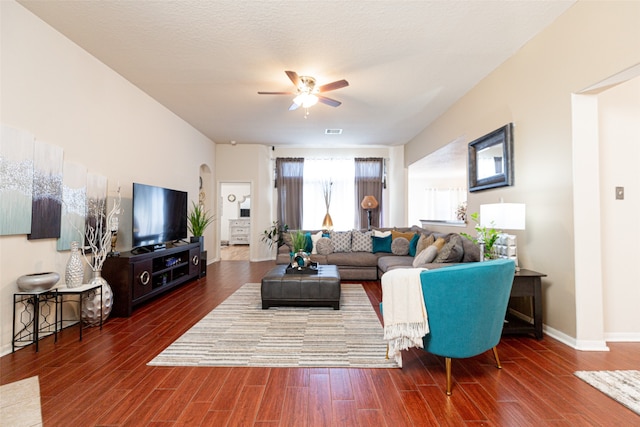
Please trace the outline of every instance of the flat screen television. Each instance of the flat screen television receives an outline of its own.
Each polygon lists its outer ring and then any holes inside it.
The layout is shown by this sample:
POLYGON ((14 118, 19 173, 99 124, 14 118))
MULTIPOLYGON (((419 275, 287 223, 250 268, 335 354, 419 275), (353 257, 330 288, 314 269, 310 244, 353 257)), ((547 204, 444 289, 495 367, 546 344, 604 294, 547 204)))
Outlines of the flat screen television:
POLYGON ((178 241, 187 237, 187 192, 137 183, 133 183, 132 222, 132 228, 133 232, 132 241, 134 248, 141 247, 153 247, 158 248, 163 247, 168 242, 178 241))

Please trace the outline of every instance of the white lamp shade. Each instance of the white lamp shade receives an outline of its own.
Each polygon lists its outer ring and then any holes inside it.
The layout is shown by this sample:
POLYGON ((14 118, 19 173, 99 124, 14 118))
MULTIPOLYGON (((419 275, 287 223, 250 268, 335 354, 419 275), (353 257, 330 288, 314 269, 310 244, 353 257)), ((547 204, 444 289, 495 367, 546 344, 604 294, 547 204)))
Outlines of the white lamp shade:
POLYGON ((509 203, 499 203, 495 204, 480 205, 480 225, 482 226, 505 230, 525 230, 525 204, 509 203))

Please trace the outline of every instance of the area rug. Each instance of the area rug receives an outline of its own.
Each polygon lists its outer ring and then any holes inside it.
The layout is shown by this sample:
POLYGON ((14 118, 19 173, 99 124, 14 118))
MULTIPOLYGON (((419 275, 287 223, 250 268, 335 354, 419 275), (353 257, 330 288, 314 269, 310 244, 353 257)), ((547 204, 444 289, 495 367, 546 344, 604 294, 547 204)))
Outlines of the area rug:
POLYGON ((156 366, 307 367, 382 368, 397 368, 396 362, 386 359, 386 345, 381 324, 362 286, 358 284, 342 284, 340 311, 328 307, 273 307, 267 310, 261 309, 260 283, 250 283, 244 285, 147 364, 156 366))
POLYGON ((4 426, 19 427, 43 426, 41 410, 39 380, 37 376, 29 378, 0 386, 0 425, 4 426))
POLYGON ((628 408, 640 415, 640 371, 636 370, 618 370, 614 371, 578 371, 574 373, 576 376, 628 408))

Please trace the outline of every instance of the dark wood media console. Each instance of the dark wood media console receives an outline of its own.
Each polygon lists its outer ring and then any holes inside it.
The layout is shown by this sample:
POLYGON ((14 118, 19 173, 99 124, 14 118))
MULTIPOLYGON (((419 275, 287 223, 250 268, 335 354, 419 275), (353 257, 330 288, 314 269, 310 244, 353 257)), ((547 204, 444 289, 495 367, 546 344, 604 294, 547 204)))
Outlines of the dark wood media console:
POLYGON ((108 257, 103 265, 102 274, 113 290, 114 300, 111 313, 111 317, 129 317, 136 306, 152 298, 188 281, 199 278, 201 271, 200 261, 201 251, 200 242, 187 244, 169 246, 165 249, 152 252, 136 254, 129 252, 124 252, 115 257, 108 257))

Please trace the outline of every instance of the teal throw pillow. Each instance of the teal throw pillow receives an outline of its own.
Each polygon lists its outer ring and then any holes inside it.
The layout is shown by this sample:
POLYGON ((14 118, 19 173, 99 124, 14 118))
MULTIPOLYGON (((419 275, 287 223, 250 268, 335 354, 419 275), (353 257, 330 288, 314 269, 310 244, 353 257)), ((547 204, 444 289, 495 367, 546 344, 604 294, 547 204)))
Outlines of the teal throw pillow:
POLYGON ((417 247, 417 245, 421 235, 420 233, 416 233, 410 241, 409 244, 409 256, 414 256, 415 258, 417 247))
POLYGON ((372 252, 374 253, 383 252, 388 253, 392 253, 391 244, 392 246, 392 236, 390 235, 385 237, 378 237, 372 236, 372 244, 373 248, 372 252))
POLYGON ((304 251, 308 253, 311 253, 313 249, 313 243, 310 232, 307 232, 305 235, 305 247, 304 251))

